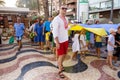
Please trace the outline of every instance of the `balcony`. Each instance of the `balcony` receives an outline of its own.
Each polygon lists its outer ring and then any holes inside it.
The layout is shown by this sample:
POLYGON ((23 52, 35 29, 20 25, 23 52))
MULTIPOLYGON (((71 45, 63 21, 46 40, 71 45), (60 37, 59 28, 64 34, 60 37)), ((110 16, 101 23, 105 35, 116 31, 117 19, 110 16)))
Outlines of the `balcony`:
POLYGON ((67 4, 76 3, 77 3, 77 0, 67 0, 67 4))
POLYGON ((68 9, 71 8, 77 8, 77 6, 75 5, 68 5, 68 9))

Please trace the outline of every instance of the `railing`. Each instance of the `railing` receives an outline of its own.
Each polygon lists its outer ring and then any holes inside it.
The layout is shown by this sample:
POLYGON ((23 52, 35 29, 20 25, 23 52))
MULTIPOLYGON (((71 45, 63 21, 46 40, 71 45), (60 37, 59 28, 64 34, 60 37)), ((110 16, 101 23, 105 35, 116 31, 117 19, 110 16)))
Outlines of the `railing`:
MULTIPOLYGON (((106 1, 97 3, 94 4, 90 4, 89 6, 89 10, 92 11, 102 10, 111 9, 112 5, 112 2, 110 1, 106 1)), ((120 8, 120 5, 119 4, 114 2, 114 8, 120 8), (119 5, 116 5, 117 4, 119 5)))

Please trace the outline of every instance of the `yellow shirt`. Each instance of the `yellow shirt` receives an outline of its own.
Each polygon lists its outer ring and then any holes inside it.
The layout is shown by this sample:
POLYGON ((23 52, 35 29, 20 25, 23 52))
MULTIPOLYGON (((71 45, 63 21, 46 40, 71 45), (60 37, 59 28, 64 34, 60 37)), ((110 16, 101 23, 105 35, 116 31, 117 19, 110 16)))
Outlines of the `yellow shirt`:
POLYGON ((102 38, 101 37, 97 35, 95 39, 96 42, 102 42, 102 38))

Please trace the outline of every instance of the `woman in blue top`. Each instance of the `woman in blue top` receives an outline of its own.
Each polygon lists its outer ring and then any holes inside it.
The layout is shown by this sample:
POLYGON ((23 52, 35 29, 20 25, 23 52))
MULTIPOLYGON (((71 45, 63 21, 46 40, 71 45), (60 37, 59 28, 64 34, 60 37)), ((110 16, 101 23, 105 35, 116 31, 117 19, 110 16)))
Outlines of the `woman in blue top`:
POLYGON ((39 42, 40 49, 44 49, 43 46, 44 41, 45 41, 43 29, 44 25, 43 24, 44 21, 40 18, 39 19, 39 23, 36 24, 34 30, 36 37, 35 38, 35 42, 39 42))

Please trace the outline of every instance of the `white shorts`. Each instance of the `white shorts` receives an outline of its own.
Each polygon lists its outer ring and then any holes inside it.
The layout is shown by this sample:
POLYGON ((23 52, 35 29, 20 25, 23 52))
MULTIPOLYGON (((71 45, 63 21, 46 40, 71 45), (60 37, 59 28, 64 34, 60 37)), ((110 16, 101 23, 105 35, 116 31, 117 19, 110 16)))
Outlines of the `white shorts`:
POLYGON ((22 40, 22 36, 16 36, 16 39, 17 41, 22 40))

